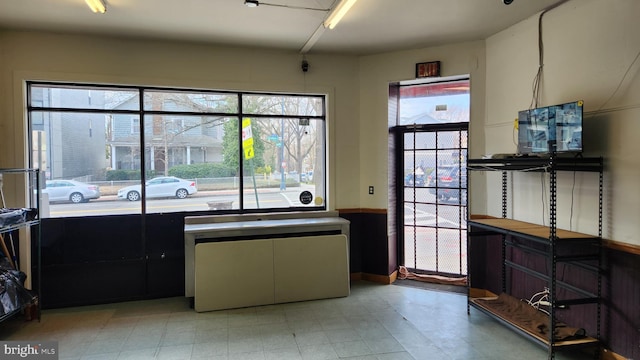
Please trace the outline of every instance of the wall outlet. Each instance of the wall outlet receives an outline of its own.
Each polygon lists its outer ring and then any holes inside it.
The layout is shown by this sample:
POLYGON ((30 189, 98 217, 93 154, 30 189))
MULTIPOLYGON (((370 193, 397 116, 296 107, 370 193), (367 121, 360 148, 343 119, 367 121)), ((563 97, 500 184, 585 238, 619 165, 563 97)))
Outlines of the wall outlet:
POLYGON ((369 194, 372 195, 374 194, 374 186, 369 186, 368 191, 369 194))

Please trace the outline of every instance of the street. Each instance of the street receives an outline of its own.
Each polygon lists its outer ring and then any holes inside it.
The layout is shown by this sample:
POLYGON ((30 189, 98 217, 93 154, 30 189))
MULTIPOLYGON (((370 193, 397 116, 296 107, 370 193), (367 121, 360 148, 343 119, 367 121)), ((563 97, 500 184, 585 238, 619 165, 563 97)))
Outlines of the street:
MULTIPOLYGON (((48 216, 46 210, 47 206, 43 206, 42 217, 46 218, 84 216, 93 216, 135 214, 140 214, 142 205, 140 201, 134 202, 118 199, 114 194, 109 196, 103 196, 99 199, 77 204, 71 203, 54 203, 48 204, 48 216)), ((222 203, 227 202, 232 202, 232 209, 238 209, 240 199, 237 191, 200 191, 184 199, 171 198, 155 199, 147 200, 147 213, 154 213, 188 211, 205 211, 210 210, 208 202, 222 203)), ((284 208, 305 206, 299 200, 300 195, 304 190, 313 192, 314 186, 304 184, 299 187, 292 187, 282 191, 278 189, 259 189, 257 200, 253 190, 244 190, 244 209, 269 208, 284 208)), ((312 204, 306 206, 313 206, 312 204)))

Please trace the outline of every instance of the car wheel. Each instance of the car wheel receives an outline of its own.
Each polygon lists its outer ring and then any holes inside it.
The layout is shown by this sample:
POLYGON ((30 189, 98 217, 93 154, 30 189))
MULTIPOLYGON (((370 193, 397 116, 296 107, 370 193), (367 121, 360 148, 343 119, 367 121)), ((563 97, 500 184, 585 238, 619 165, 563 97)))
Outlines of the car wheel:
POLYGON ((180 199, 183 199, 187 197, 188 195, 188 193, 186 189, 178 189, 176 192, 176 197, 180 199))
POLYGON ((74 192, 76 193, 72 193, 69 198, 72 203, 80 203, 84 201, 84 198, 82 194, 80 193, 74 192))
POLYGON ((136 191, 129 191, 131 192, 127 193, 127 199, 130 201, 136 201, 140 200, 140 194, 136 191))

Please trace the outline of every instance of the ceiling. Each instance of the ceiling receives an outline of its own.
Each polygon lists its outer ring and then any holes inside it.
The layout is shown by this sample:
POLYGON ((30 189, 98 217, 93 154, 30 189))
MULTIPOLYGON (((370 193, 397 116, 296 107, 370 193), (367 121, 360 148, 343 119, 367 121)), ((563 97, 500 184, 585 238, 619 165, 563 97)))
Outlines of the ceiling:
POLYGON ((29 29, 69 33, 89 33, 99 35, 162 39, 230 45, 272 48, 299 52, 318 28, 321 35, 307 53, 335 53, 361 55, 434 46, 450 43, 483 39, 529 17, 560 1, 558 0, 513 0, 513 4, 505 5, 502 0, 359 0, 333 30, 324 29, 321 24, 337 0, 264 0, 257 8, 246 7, 243 0, 106 0, 108 11, 104 14, 93 14, 82 0, 0 0, 0 29, 29 29))

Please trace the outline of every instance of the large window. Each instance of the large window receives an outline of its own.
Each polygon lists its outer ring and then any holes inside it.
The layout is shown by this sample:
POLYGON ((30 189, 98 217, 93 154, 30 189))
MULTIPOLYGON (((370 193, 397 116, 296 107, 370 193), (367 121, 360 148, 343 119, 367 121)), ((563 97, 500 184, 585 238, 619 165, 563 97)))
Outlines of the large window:
POLYGON ((280 94, 129 87, 98 85, 82 85, 30 82, 28 86, 28 109, 32 166, 43 170, 46 180, 42 198, 46 205, 42 217, 61 217, 193 211, 238 211, 326 209, 325 167, 326 139, 325 97, 321 95, 280 94), (61 180, 65 181, 64 189, 59 186, 61 180))

